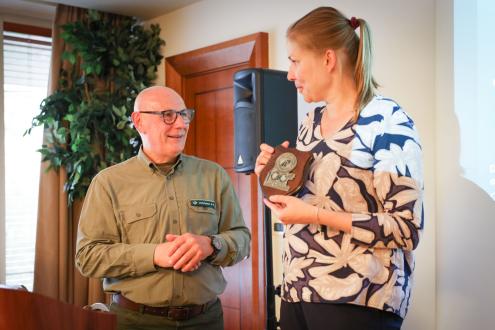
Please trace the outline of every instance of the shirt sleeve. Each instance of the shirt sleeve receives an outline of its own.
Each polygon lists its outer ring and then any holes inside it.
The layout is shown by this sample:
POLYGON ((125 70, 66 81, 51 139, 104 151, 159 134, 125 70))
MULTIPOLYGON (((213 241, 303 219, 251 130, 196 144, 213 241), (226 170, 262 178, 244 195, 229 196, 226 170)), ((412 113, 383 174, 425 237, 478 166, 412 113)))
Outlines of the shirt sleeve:
POLYGON ((156 271, 153 261, 153 257, 156 244, 125 244, 121 242, 121 233, 110 195, 97 175, 93 180, 86 195, 79 220, 75 260, 76 266, 84 276, 100 278, 106 277, 115 278, 129 276, 133 277, 156 271))
POLYGON ((238 199, 233 186, 229 177, 225 170, 220 169, 219 189, 218 189, 220 209, 220 218, 219 223, 218 236, 222 242, 222 248, 217 255, 210 263, 221 266, 231 266, 249 257, 251 236, 248 228, 246 226, 242 214, 238 199))
POLYGON ((373 136, 369 151, 373 160, 373 180, 372 184, 376 194, 379 212, 359 213, 352 213, 352 236, 354 243, 367 245, 378 248, 398 248, 411 251, 417 247, 423 227, 424 216, 423 203, 423 183, 422 152, 417 132, 411 119, 401 111, 394 113, 388 120, 383 120, 377 134, 373 136))

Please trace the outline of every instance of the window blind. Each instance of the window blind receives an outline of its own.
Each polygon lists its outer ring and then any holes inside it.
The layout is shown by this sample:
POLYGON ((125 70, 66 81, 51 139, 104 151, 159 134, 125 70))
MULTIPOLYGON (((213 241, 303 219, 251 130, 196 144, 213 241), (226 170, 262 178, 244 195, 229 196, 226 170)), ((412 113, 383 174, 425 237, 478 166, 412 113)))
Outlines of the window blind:
POLYGON ((40 163, 41 157, 37 151, 42 143, 42 127, 34 129, 30 135, 23 136, 25 131, 30 127, 32 118, 41 112, 39 106, 41 102, 47 95, 51 49, 51 38, 12 32, 3 31, 4 85, 4 124, 5 152, 4 156, 5 164, 5 203, 6 207, 5 222, 5 276, 7 284, 22 284, 32 291, 33 279, 39 182, 40 163))

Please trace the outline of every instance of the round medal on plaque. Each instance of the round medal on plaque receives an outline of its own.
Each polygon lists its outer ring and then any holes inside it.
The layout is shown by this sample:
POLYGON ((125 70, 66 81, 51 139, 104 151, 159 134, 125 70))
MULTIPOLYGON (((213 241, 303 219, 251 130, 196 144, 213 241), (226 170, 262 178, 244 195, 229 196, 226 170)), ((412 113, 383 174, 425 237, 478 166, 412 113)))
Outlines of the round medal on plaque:
POLYGON ((280 145, 275 147, 275 152, 261 172, 259 178, 262 191, 265 197, 273 195, 294 195, 301 189, 306 179, 309 168, 313 158, 311 153, 299 151, 295 148, 286 148, 280 145))

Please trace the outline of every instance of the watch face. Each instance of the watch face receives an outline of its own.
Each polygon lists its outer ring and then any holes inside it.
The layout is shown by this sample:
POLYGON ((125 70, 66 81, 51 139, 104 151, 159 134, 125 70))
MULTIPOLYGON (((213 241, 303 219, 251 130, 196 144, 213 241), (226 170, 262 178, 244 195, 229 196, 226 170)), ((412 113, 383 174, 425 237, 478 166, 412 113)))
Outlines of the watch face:
POLYGON ((215 249, 220 250, 221 250, 222 246, 222 242, 217 237, 213 236, 212 239, 212 244, 215 249))

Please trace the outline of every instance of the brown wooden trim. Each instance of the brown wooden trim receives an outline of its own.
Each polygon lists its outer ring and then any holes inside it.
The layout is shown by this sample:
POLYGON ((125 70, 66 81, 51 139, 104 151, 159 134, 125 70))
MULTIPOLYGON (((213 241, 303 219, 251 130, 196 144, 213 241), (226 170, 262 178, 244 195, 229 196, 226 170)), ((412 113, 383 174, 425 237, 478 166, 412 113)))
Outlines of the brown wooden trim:
POLYGON ((250 61, 254 64, 253 67, 260 68, 268 68, 269 64, 268 62, 268 58, 267 54, 269 54, 268 45, 269 45, 268 40, 268 33, 258 33, 256 36, 256 43, 257 47, 254 48, 254 52, 251 56, 250 61))
POLYGON ((3 37, 4 41, 7 40, 22 42, 27 43, 40 45, 47 46, 51 46, 52 44, 51 42, 36 40, 25 38, 9 36, 5 36, 5 34, 3 37))
POLYGON ((32 26, 23 24, 8 22, 4 22, 3 25, 3 29, 4 31, 8 31, 27 34, 42 36, 47 37, 51 37, 51 29, 47 28, 32 26))
POLYGON ((176 92, 184 97, 184 89, 182 83, 183 80, 181 75, 171 63, 166 59, 165 58, 166 86, 167 86, 175 90, 176 92))
MULTIPOLYGON (((203 73, 214 70, 224 69, 230 66, 238 66, 244 63, 248 63, 254 59, 254 67, 268 67, 268 60, 267 56, 262 56, 259 60, 259 55, 268 53, 263 42, 268 40, 268 34, 263 32, 254 34, 217 44, 166 58, 166 60, 180 75, 185 76, 193 74, 203 73)), ((168 77, 166 71, 166 78, 168 77)))

